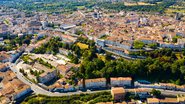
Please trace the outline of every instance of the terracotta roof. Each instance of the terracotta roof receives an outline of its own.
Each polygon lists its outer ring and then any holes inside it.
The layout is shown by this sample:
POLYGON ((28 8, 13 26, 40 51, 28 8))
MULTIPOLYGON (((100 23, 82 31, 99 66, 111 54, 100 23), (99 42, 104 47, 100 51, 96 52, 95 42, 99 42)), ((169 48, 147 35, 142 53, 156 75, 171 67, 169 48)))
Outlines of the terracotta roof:
POLYGON ((120 80, 125 81, 123 80, 127 81, 125 80, 131 81, 133 79, 130 77, 120 77, 116 78, 111 78, 111 81, 116 80, 120 80))
POLYGON ((104 78, 98 78, 94 79, 87 79, 86 78, 85 83, 98 82, 106 82, 106 79, 104 78))
POLYGON ((147 98, 147 103, 151 104, 155 103, 159 103, 159 99, 157 98, 147 98))
POLYGON ((124 94, 125 93, 125 89, 122 87, 117 87, 115 88, 111 88, 111 91, 114 95, 119 94, 124 94))
POLYGON ((0 69, 2 69, 8 66, 6 65, 8 64, 1 63, 0 64, 0 69))
POLYGON ((160 99, 160 103, 178 103, 177 98, 166 98, 164 99, 160 99))
POLYGON ((6 59, 10 58, 10 54, 9 56, 5 51, 1 51, 0 54, 0 61, 2 61, 6 59))

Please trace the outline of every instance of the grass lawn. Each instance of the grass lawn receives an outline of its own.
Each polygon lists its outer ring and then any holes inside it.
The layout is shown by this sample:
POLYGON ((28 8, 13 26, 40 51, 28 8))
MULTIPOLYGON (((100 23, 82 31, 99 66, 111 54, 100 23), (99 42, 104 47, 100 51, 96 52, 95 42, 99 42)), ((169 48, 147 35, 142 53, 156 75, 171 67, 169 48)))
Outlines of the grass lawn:
POLYGON ((88 49, 90 47, 86 44, 85 44, 78 42, 77 44, 80 48, 81 49, 88 49))

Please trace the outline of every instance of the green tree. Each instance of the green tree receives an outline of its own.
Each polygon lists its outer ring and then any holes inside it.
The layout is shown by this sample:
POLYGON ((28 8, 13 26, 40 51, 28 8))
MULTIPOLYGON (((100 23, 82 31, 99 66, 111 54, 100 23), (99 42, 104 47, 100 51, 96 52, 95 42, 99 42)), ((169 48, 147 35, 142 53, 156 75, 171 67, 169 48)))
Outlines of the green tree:
POLYGON ((161 97, 161 91, 154 89, 152 89, 151 94, 156 97, 159 98, 161 97))
POLYGON ((145 44, 141 41, 134 41, 133 47, 136 49, 142 49, 143 48, 145 44))

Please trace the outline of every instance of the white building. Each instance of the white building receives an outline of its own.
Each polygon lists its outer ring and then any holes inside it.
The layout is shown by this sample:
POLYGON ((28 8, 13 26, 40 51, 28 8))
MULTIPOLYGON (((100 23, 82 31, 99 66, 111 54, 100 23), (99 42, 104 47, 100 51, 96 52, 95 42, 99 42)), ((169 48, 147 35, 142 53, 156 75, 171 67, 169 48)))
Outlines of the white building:
POLYGON ((130 77, 120 77, 116 78, 110 78, 111 83, 110 83, 112 87, 118 87, 119 86, 120 87, 131 86, 131 84, 132 78, 130 77))
MULTIPOLYGON (((85 82, 85 86, 87 89, 96 88, 105 88, 106 86, 106 79, 104 78, 98 78, 94 79, 86 79, 85 82)), ((80 89, 84 88, 83 87, 83 81, 81 80, 78 84, 80 89)))
POLYGON ((22 89, 17 92, 16 93, 14 97, 14 99, 17 99, 31 92, 32 91, 30 86, 26 85, 22 88, 22 89))
POLYGON ((35 71, 36 70, 39 71, 43 71, 43 73, 39 75, 38 79, 37 79, 39 83, 46 83, 57 77, 58 73, 59 72, 55 69, 51 69, 45 66, 38 63, 35 63, 33 67, 35 71))
POLYGON ((53 70, 53 71, 41 74, 39 77, 38 81, 41 83, 46 83, 57 77, 57 70, 53 70))

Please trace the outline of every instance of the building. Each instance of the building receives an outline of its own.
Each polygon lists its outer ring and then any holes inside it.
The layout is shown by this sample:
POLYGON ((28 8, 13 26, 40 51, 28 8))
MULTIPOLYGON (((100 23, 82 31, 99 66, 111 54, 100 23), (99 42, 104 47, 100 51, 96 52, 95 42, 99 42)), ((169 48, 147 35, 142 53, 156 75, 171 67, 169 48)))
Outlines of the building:
POLYGON ((7 71, 8 67, 9 68, 7 64, 1 63, 0 64, 0 72, 4 72, 7 71))
POLYGON ((18 99, 27 94, 31 92, 31 87, 25 84, 18 79, 17 78, 16 76, 12 71, 8 70, 5 72, 0 72, 0 77, 2 80, 1 79, 2 89, 0 91, 0 97, 5 97, 6 99, 10 99, 11 101, 14 100, 18 99))
POLYGON ((71 92, 76 91, 76 88, 74 86, 67 83, 65 82, 61 82, 60 80, 58 81, 49 88, 51 91, 56 92, 71 92))
POLYGON ((57 65, 57 69, 61 75, 65 76, 71 69, 72 68, 77 69, 79 65, 76 65, 71 63, 67 63, 66 65, 61 64, 57 65))
POLYGON ((15 62, 23 52, 23 50, 20 51, 20 50, 16 51, 10 51, 9 54, 11 54, 10 60, 8 61, 12 62, 15 62))
POLYGON ((110 83, 112 87, 131 87, 132 83, 131 85, 132 79, 131 77, 119 77, 117 78, 110 78, 110 83))
POLYGON ((61 29, 66 30, 76 27, 76 25, 72 24, 62 24, 60 27, 61 29))
POLYGON ((162 99, 154 98, 147 98, 147 104, 179 104, 179 100, 178 102, 177 98, 166 98, 162 99))
POLYGON ((57 77, 58 73, 59 72, 55 69, 51 69, 45 66, 38 63, 35 63, 33 67, 35 69, 33 70, 43 71, 43 73, 39 75, 38 79, 37 79, 39 83, 46 83, 52 80, 57 77))
POLYGON ((119 101, 119 102, 124 100, 124 98, 126 94, 125 89, 121 87, 116 87, 118 88, 114 87, 116 88, 112 87, 111 90, 111 94, 114 100, 115 101, 119 101))
POLYGON ((130 89, 129 92, 134 95, 137 95, 141 98, 148 98, 150 96, 149 92, 151 91, 143 88, 138 88, 136 89, 130 89))
POLYGON ((60 48, 59 51, 61 54, 68 56, 71 52, 69 50, 62 48, 60 48))
POLYGON ((178 95, 177 98, 178 103, 179 101, 179 104, 185 104, 185 95, 178 95))
POLYGON ((172 83, 159 83, 160 87, 163 89, 171 90, 175 90, 176 89, 176 85, 172 83))
POLYGON ((1 51, 0 54, 0 62, 5 63, 5 62, 9 62, 11 58, 11 56, 4 51, 1 51))
POLYGON ((147 98, 147 104, 160 104, 159 101, 159 99, 157 98, 147 98))
POLYGON ((160 99, 160 104, 179 104, 179 100, 178 102, 177 98, 163 98, 165 99, 160 99))
MULTIPOLYGON (((87 89, 91 89, 104 88, 106 87, 106 79, 104 78, 98 78, 94 79, 86 79, 85 82, 85 86, 87 89)), ((83 89, 83 81, 81 81, 83 80, 79 81, 78 85, 79 87, 79 89, 83 89)))

